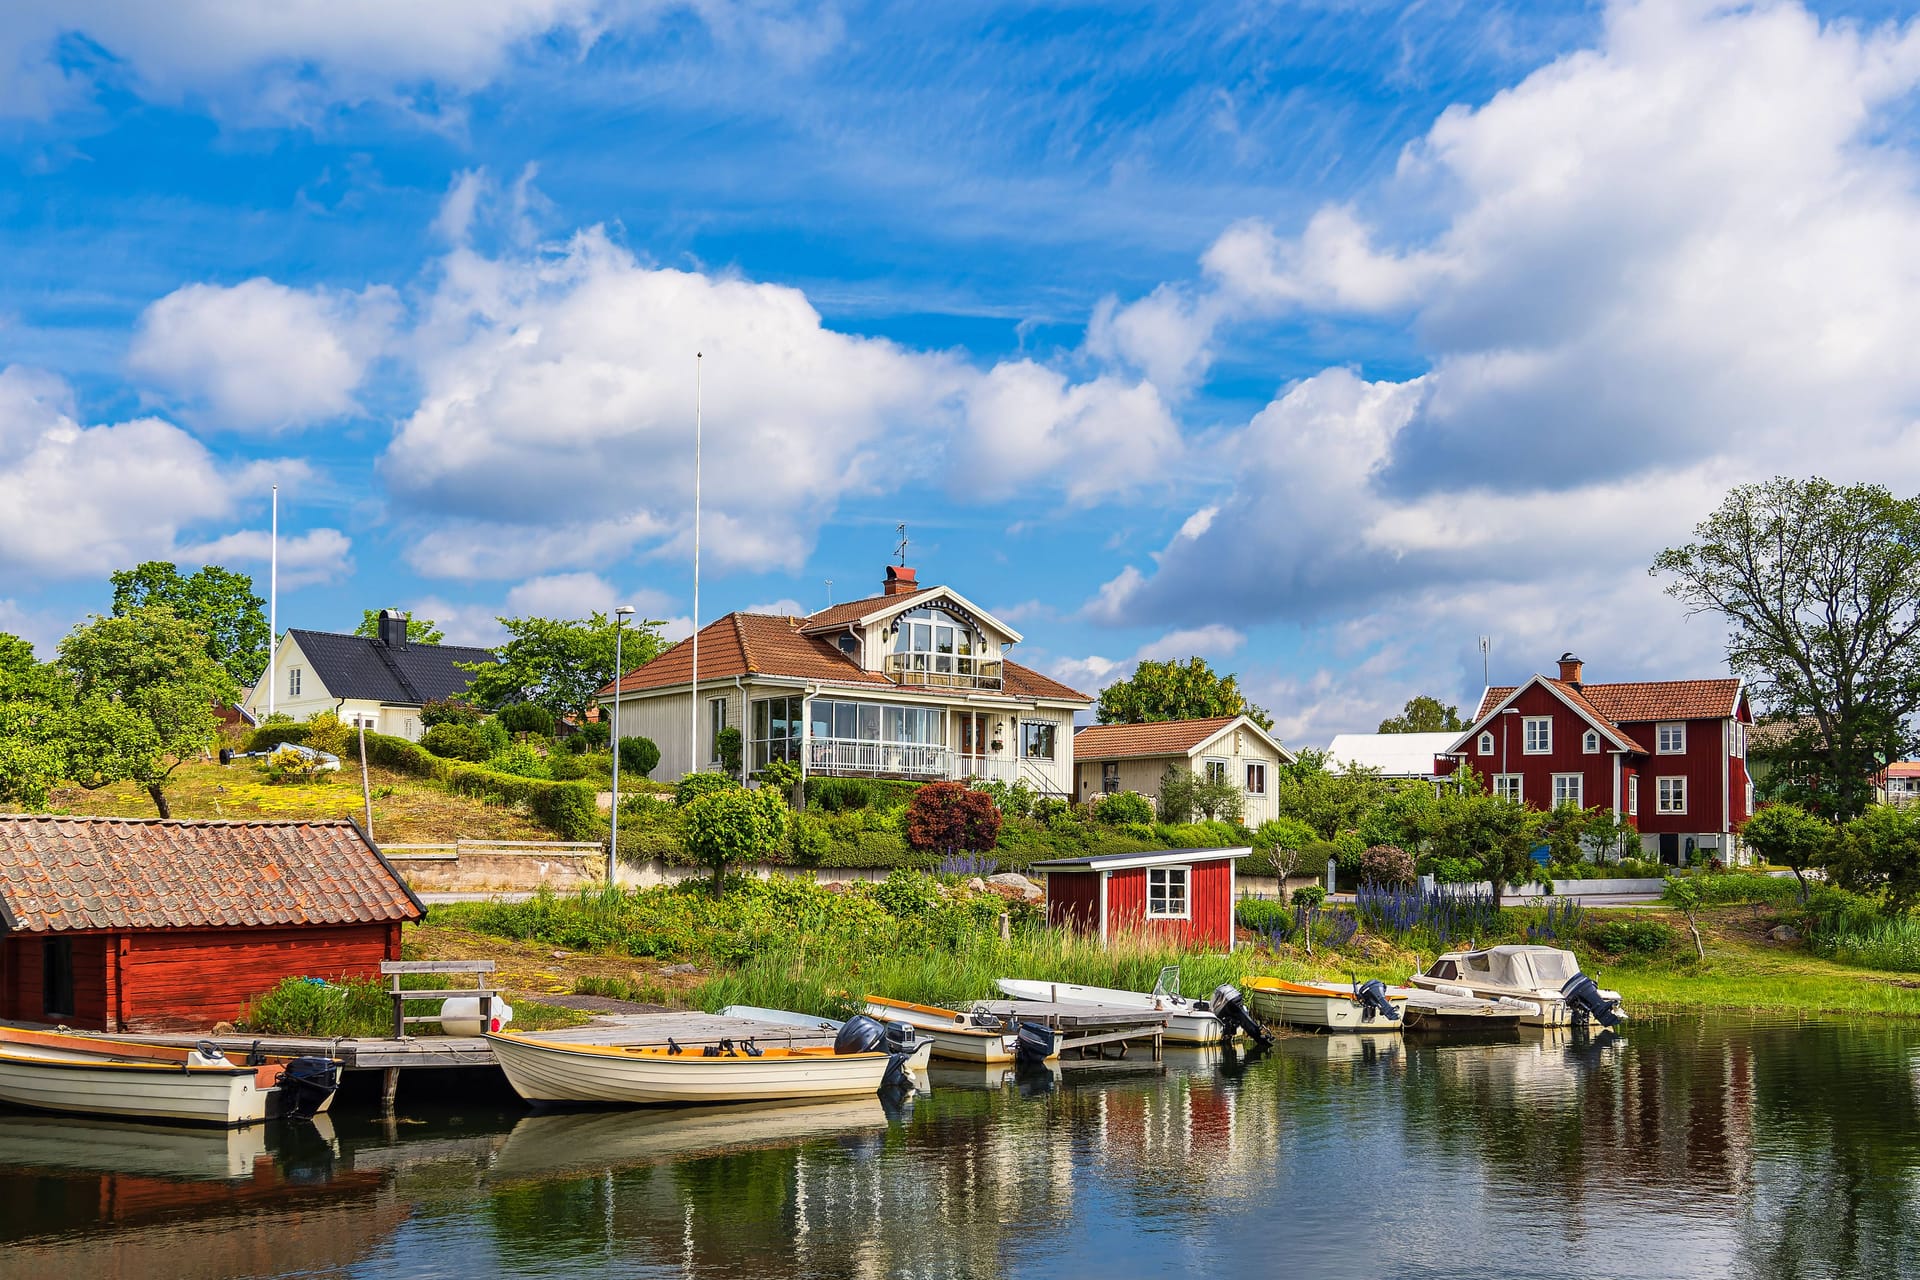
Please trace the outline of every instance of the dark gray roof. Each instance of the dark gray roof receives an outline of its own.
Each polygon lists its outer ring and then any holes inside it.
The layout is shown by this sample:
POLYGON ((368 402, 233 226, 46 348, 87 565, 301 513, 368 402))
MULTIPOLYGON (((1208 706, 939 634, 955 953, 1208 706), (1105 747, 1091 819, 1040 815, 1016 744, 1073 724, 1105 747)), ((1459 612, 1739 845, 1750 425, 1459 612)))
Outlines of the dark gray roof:
POLYGON ((492 651, 476 647, 411 643, 397 650, 371 638, 290 628, 288 634, 294 638, 328 692, 335 697, 370 700, 416 706, 464 692, 474 675, 454 664, 498 661, 492 651))

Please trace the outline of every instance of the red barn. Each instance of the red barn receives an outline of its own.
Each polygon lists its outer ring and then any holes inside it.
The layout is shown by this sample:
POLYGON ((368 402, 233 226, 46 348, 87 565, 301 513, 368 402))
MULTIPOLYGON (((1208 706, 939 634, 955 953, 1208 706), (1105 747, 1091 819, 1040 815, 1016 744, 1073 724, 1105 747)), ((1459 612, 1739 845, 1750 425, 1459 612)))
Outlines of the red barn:
POLYGON ((1252 851, 1244 848, 1185 850, 1081 857, 1036 863, 1032 869, 1044 873, 1049 924, 1099 936, 1102 941, 1121 933, 1160 934, 1184 944, 1231 950, 1234 935, 1235 862, 1252 851))
POLYGON ((378 975, 380 961, 400 958, 401 925, 424 916, 424 906, 356 824, 348 820, 244 822, 0 815, 0 1018, 110 1031, 198 1029, 237 1019, 248 1000, 289 976, 378 975))
POLYGON ((1581 660, 1569 653, 1560 658, 1558 679, 1536 674, 1520 686, 1488 688, 1472 723, 1436 762, 1436 772, 1448 776, 1464 763, 1485 779, 1490 789, 1542 810, 1566 803, 1614 810, 1640 830, 1646 855, 1671 864, 1686 864, 1695 853, 1732 862, 1737 854, 1737 833, 1752 811, 1752 788, 1747 768, 1747 740, 1753 717, 1740 680, 1732 678, 1604 683, 1585 683, 1581 660))

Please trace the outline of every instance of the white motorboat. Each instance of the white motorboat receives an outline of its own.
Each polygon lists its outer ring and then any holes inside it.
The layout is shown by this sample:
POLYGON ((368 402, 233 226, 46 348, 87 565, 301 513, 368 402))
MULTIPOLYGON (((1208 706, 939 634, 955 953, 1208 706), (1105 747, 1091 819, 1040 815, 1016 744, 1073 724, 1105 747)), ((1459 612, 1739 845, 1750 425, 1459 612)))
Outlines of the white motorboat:
POLYGON ((709 1104, 854 1096, 879 1091, 897 1055, 884 1050, 841 1053, 829 1045, 815 1048, 756 1047, 749 1043, 683 1048, 675 1045, 631 1047, 591 1045, 540 1039, 524 1033, 489 1033, 485 1038, 515 1091, 528 1102, 571 1104, 709 1104))
POLYGON ((1030 1053, 1037 1060, 1050 1061, 1058 1057, 1058 1037, 1049 1029, 1015 1019, 1004 1020, 994 1014, 964 1012, 868 995, 864 1009, 869 1016, 884 1021, 905 1022, 932 1042, 932 1053, 935 1058, 976 1064, 1011 1063, 1021 1058, 1020 1046, 1023 1029, 1032 1046, 1030 1053))
POLYGON ((1521 1016, 1522 1025, 1558 1027, 1593 1021, 1609 1027, 1624 1018, 1619 993, 1600 989, 1580 968, 1572 951, 1542 945, 1510 944, 1475 950, 1443 953, 1425 972, 1411 976, 1410 985, 1431 992, 1490 1000, 1509 999, 1536 1005, 1536 1009, 1521 1016))
POLYGON ((1017 1001, 1088 1004, 1103 1007, 1168 1013, 1162 1040, 1170 1044, 1216 1044, 1238 1032, 1223 1032, 1223 1024, 1206 1001, 1186 998, 1179 994, 1179 966, 1163 968, 1151 993, 1073 984, 1006 978, 996 979, 997 989, 1017 1001))
POLYGON ((1255 1016, 1266 1022, 1304 1029, 1346 1033, 1394 1034, 1403 1030, 1402 1011, 1405 997, 1394 998, 1378 980, 1363 984, 1299 983, 1268 977, 1253 977, 1244 983, 1247 1004, 1255 1016))
POLYGON ((284 1115, 311 1116, 329 1108, 340 1077, 340 1063, 326 1058, 261 1057, 259 1061, 234 1062, 209 1041, 190 1049, 111 1038, 0 1027, 0 1102, 41 1111, 164 1123, 241 1126, 284 1115))
MULTIPOLYGON (((753 1006, 733 1005, 722 1008, 719 1012, 721 1016, 731 1017, 783 1027, 837 1033, 845 1027, 844 1021, 790 1011, 753 1006)), ((924 1081, 934 1044, 930 1037, 918 1036, 906 1064, 924 1081)))

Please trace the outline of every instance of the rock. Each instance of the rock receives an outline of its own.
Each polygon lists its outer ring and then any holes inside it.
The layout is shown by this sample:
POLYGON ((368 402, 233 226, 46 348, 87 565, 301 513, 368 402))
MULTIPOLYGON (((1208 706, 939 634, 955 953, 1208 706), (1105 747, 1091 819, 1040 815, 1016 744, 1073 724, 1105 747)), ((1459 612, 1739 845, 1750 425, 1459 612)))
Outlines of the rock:
POLYGON ((683 963, 664 967, 660 972, 664 975, 670 976, 693 975, 700 973, 698 966, 690 963, 683 963))
POLYGON ((977 893, 984 893, 987 889, 987 883, 981 878, 976 876, 969 879, 966 883, 966 888, 971 891, 977 893))
POLYGON ((1798 942, 1800 935, 1791 925, 1779 924, 1769 931, 1767 936, 1774 941, 1785 943, 1798 942))
POLYGON ((1039 885, 1019 873, 1005 872, 990 877, 987 883, 998 888, 1015 892, 1028 901, 1037 900, 1044 896, 1044 892, 1039 885))
POLYGON ((550 953, 550 958, 557 960, 568 958, 573 953, 563 950, 555 950, 550 953))

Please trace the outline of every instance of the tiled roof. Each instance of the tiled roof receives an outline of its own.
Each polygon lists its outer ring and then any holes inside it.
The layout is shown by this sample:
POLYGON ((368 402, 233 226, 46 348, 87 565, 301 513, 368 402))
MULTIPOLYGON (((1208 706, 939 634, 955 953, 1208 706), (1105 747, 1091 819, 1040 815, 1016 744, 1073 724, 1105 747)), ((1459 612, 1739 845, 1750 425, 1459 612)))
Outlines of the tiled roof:
POLYGON ((1030 668, 1003 659, 1003 675, 1004 691, 1012 697, 1076 701, 1089 704, 1095 701, 1092 697, 1030 668))
MULTIPOLYGON (((1663 681, 1623 682, 1603 684, 1583 683, 1578 692, 1601 716, 1616 724, 1689 719, 1724 718, 1733 716, 1741 683, 1736 678, 1663 681)), ((1475 719, 1482 718, 1514 691, 1513 685, 1488 689, 1475 719)), ((1572 686, 1549 680, 1564 690, 1571 690, 1572 686)))
POLYGON ((810 615, 799 623, 800 629, 809 632, 845 626, 878 610, 897 604, 904 604, 940 589, 936 585, 890 596, 880 595, 834 605, 810 615))
MULTIPOLYGON (((799 630, 801 618, 734 612, 706 626, 699 633, 699 666, 701 679, 724 679, 755 674, 892 686, 882 673, 867 671, 827 639, 804 635, 799 630)), ((644 665, 624 675, 618 683, 621 693, 662 688, 692 680, 693 644, 685 639, 644 665)), ((599 696, 611 696, 612 684, 600 689, 599 696)))
POLYGON ((290 628, 289 632, 330 696, 417 706, 464 692, 474 676, 455 663, 491 663, 499 660, 491 650, 476 647, 411 643, 396 650, 373 638, 290 628))
POLYGON ((1886 768, 1885 773, 1888 778, 1913 778, 1920 777, 1920 762, 1909 761, 1891 763, 1886 768))
POLYGON ((1240 717, 1234 716, 1187 720, 1088 726, 1079 730, 1074 737, 1074 756, 1078 760, 1185 755, 1240 717))
POLYGON ((425 909, 350 821, 229 821, 30 816, 0 816, 0 922, 9 931, 29 932, 346 924, 419 919, 425 909))

